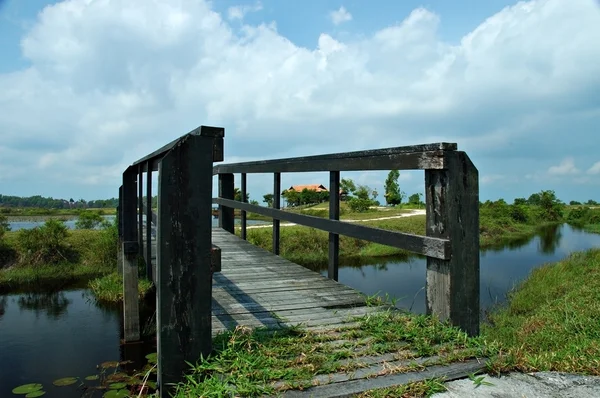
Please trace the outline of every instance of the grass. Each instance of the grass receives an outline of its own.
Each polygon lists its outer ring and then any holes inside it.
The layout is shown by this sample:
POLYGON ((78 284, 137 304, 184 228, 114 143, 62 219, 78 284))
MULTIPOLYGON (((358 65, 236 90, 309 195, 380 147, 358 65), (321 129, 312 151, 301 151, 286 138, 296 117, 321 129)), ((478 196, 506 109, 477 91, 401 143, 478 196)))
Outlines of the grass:
POLYGON ((400 397, 404 398, 421 397, 429 397, 436 393, 444 392, 447 390, 443 383, 443 379, 432 379, 419 382, 409 383, 404 385, 387 388, 377 389, 366 391, 358 395, 357 398, 379 398, 400 397))
POLYGON ((497 372, 516 370, 525 372, 542 371, 556 371, 600 375, 600 249, 594 249, 585 252, 575 253, 562 261, 536 269, 510 296, 508 305, 492 313, 489 317, 490 324, 483 327, 482 334, 487 341, 497 342, 502 348, 501 355, 492 362, 492 369, 497 372))
MULTIPOLYGON (((409 360, 417 357, 439 355, 436 363, 449 363, 475 357, 482 357, 494 354, 482 345, 481 338, 470 338, 460 331, 430 317, 388 310, 355 319, 356 327, 341 330, 324 332, 308 331, 298 327, 268 332, 264 329, 251 329, 242 327, 217 336, 214 344, 215 352, 210 357, 202 359, 192 366, 184 381, 177 386, 175 397, 202 396, 224 397, 235 396, 257 396, 265 394, 273 394, 294 388, 308 388, 328 374, 339 372, 349 373, 366 366, 359 358, 365 355, 379 355, 394 352, 396 360, 407 360, 403 366, 388 362, 387 374, 413 371, 423 367, 409 360)), ((404 393, 420 391, 425 396, 428 392, 441 390, 439 382, 431 381, 402 387, 404 393)), ((384 396, 384 389, 367 393, 364 397, 384 396)))
MULTIPOLYGON (((328 256, 328 233, 312 228, 301 226, 281 227, 280 253, 283 257, 291 261, 304 265, 327 262, 328 256)), ((483 215, 480 219, 480 244, 482 249, 494 247, 498 245, 532 236, 543 223, 538 224, 518 223, 509 219, 499 219, 483 215)), ((345 260, 403 255, 409 253, 401 249, 347 237, 340 236, 340 257, 345 260)), ((387 230, 397 231, 420 235, 425 235, 425 215, 360 222, 361 224, 387 230)), ((254 228, 247 231, 249 242, 270 251, 272 247, 272 228, 254 228)), ((241 233, 238 227, 236 233, 241 233)))
MULTIPOLYGON (((96 299, 100 301, 115 303, 122 302, 123 298, 123 277, 117 273, 113 272, 93 280, 89 282, 89 286, 96 299)), ((153 288, 152 282, 141 277, 138 281, 138 291, 140 300, 144 298, 149 291, 153 288)))

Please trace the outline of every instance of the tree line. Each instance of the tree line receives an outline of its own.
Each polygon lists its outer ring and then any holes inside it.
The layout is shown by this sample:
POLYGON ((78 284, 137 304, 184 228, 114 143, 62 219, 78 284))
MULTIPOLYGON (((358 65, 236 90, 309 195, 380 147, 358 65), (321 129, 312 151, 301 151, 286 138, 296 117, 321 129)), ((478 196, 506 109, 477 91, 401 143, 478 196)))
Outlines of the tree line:
POLYGON ((45 197, 38 195, 28 197, 24 197, 5 195, 0 195, 0 207, 29 208, 58 209, 85 208, 115 208, 118 204, 118 198, 103 199, 87 201, 83 199, 75 200, 72 197, 68 200, 49 197, 45 197))

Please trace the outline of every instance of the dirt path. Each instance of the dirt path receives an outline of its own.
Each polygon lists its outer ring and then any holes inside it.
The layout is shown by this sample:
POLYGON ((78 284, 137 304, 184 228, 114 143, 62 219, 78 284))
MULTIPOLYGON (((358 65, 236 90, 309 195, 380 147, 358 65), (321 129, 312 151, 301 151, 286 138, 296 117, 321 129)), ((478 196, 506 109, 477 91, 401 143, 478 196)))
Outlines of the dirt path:
MULTIPOLYGON (((355 219, 347 220, 340 220, 342 221, 351 223, 381 220, 385 220, 401 218, 427 214, 423 208, 418 210, 411 210, 410 213, 405 213, 398 215, 394 216, 378 217, 369 219, 365 219, 353 220, 355 219)), ((263 225, 259 225, 247 226, 247 229, 270 228, 273 224, 265 224, 263 225)), ((285 227, 299 225, 294 223, 281 223, 280 226, 285 227)))

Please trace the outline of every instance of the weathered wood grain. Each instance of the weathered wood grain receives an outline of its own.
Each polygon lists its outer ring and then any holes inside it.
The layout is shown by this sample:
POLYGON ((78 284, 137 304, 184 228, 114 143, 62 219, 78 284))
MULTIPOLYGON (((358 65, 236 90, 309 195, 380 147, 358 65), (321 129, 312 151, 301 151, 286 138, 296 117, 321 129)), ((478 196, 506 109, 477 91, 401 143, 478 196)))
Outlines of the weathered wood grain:
POLYGON ((183 139, 162 158, 159 167, 158 247, 157 314, 157 331, 159 390, 161 397, 169 397, 167 386, 180 381, 187 367, 186 362, 195 362, 201 356, 207 356, 212 351, 212 338, 211 299, 212 281, 211 226, 207 223, 211 215, 212 173, 213 140, 209 137, 193 135, 183 139))
POLYGON ((427 213, 426 220, 426 234, 430 237, 446 239, 450 241, 452 256, 448 259, 427 258, 427 287, 426 294, 427 310, 429 314, 434 314, 443 320, 450 320, 452 324, 459 327, 470 335, 479 335, 480 260, 479 255, 479 202, 478 171, 464 152, 455 152, 447 155, 448 170, 429 170, 425 172, 426 198, 427 213))
POLYGON ((137 237, 136 214, 136 184, 136 168, 130 167, 123 173, 122 208, 121 214, 122 218, 123 238, 121 247, 122 251, 123 265, 123 306, 124 328, 124 342, 130 342, 138 341, 140 338, 140 328, 138 294, 138 276, 137 257, 139 254, 139 249, 137 237))

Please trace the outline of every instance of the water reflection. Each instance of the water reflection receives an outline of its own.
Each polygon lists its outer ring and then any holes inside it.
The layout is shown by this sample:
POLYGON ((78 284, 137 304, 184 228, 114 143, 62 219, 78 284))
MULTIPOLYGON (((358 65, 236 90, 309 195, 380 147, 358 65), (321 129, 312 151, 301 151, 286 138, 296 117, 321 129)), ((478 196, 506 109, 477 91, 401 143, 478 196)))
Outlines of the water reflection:
POLYGON ((555 225, 553 226, 548 226, 543 228, 539 230, 538 236, 540 240, 540 251, 543 253, 551 254, 555 252, 560 243, 562 236, 562 226, 555 225))
POLYGON ((30 311, 34 313, 37 319, 44 312, 49 319, 58 320, 67 310, 67 308, 73 301, 67 298, 64 292, 56 292, 54 293, 25 293, 19 296, 18 303, 19 308, 23 311, 30 311))

